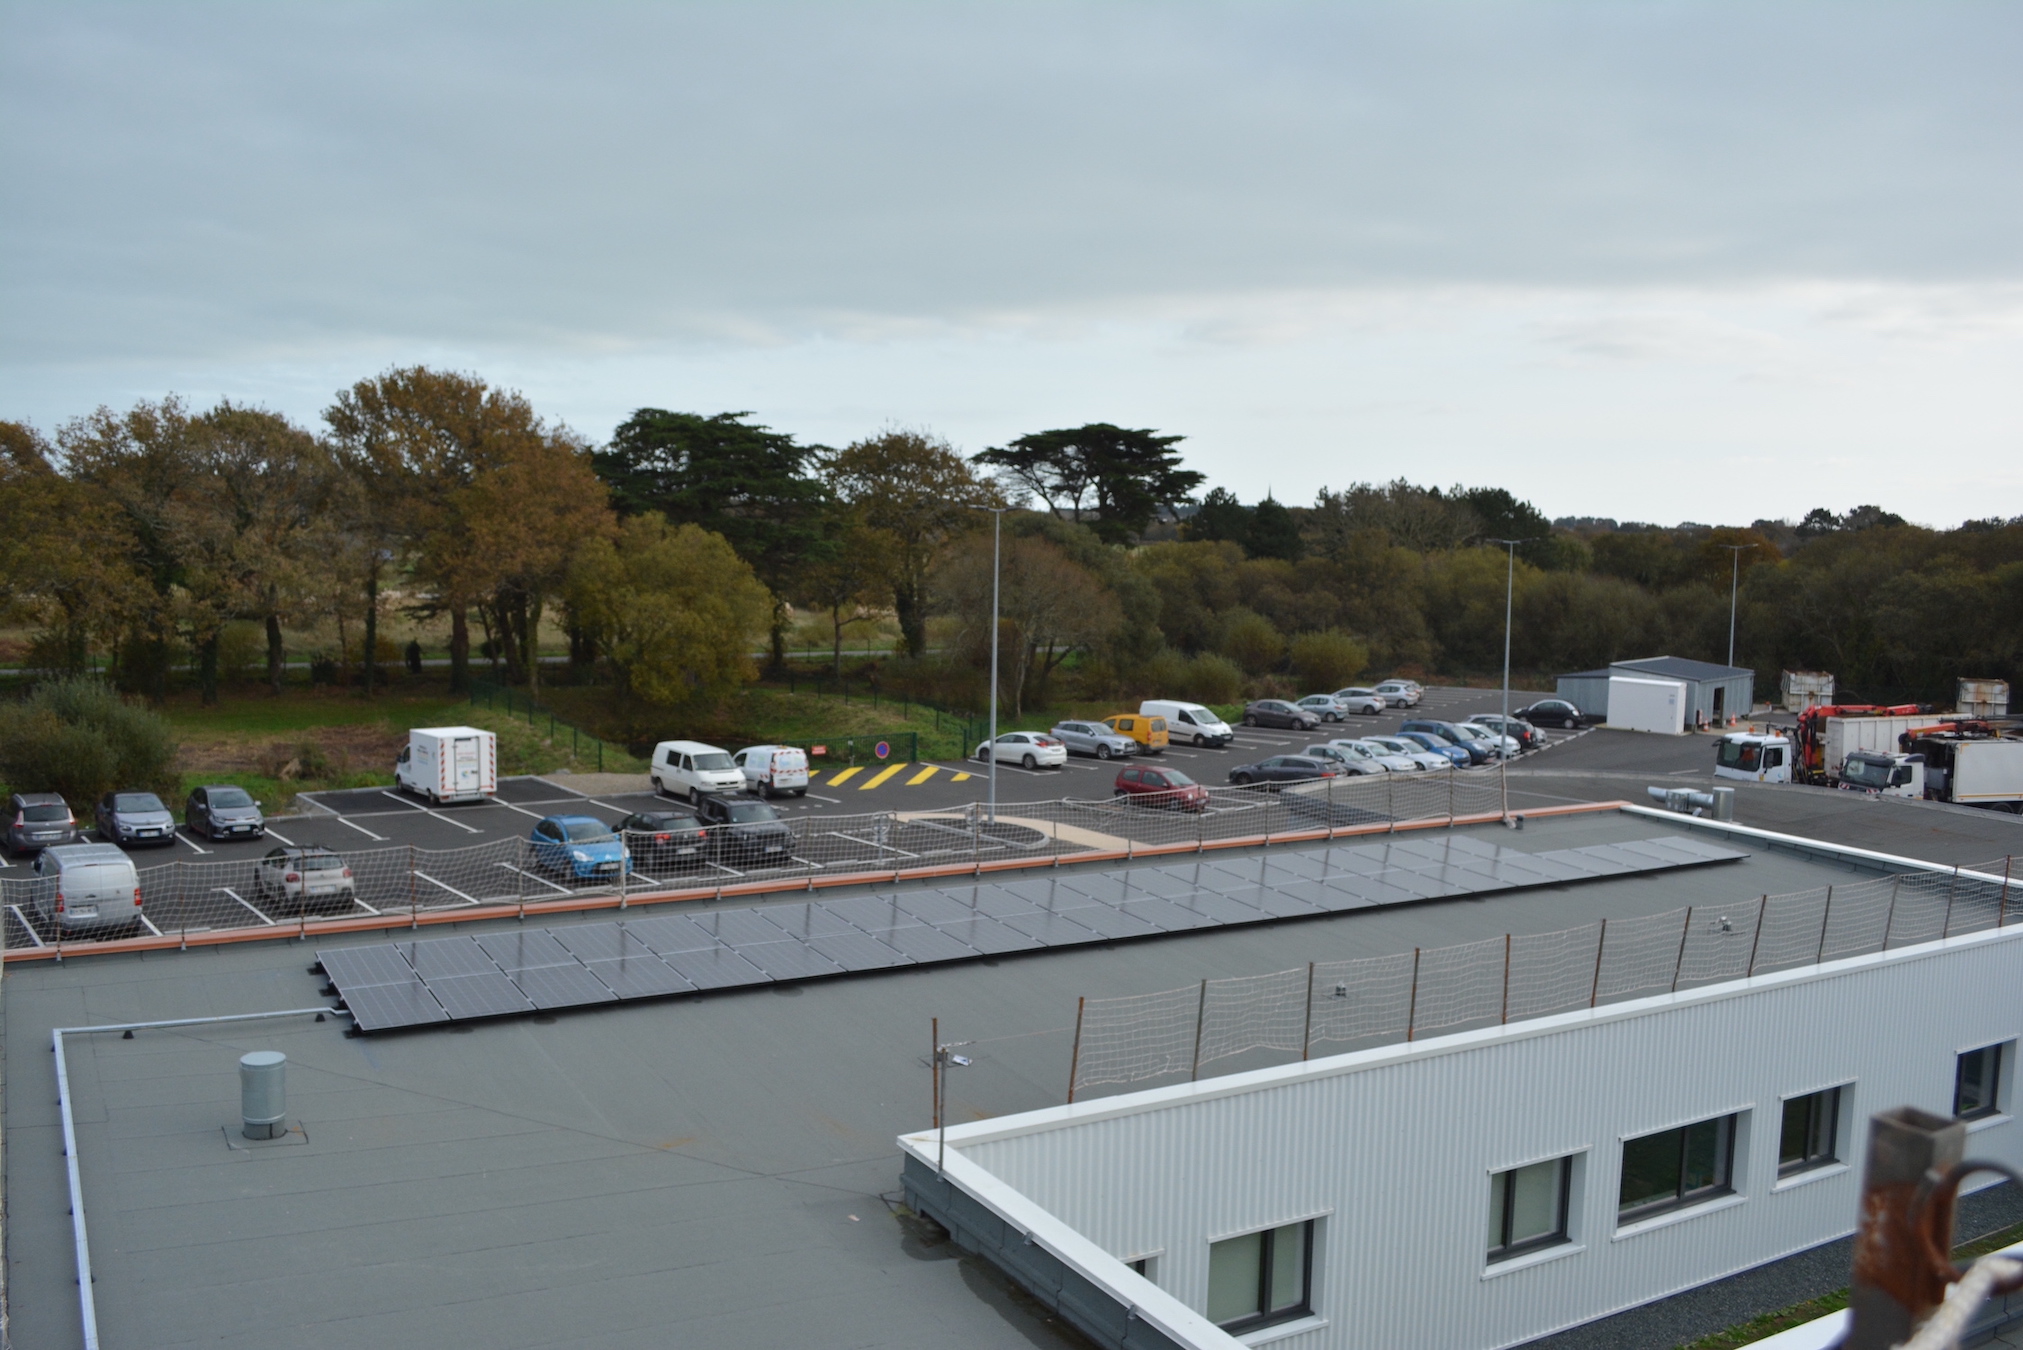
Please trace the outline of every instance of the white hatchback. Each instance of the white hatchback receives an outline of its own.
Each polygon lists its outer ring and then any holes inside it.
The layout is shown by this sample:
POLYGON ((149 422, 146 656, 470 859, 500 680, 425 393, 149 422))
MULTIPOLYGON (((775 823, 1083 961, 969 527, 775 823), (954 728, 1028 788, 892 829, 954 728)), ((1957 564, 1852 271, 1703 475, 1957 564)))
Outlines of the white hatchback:
POLYGON ((1001 734, 994 743, 986 741, 977 747, 974 757, 987 762, 993 759, 1015 764, 1030 770, 1042 767, 1062 768, 1067 763, 1067 747, 1059 738, 1041 732, 1011 732, 1001 734))
POLYGON ((746 786, 745 773, 722 748, 691 741, 665 741, 655 745, 650 772, 652 784, 657 791, 695 801, 708 794, 741 792, 746 786))
POLYGON ((740 769, 746 786, 767 797, 783 794, 805 795, 809 786, 809 768, 805 752, 795 747, 780 745, 758 745, 740 750, 731 758, 740 769))
POLYGON ((1421 701, 1424 689, 1413 681, 1389 680, 1376 685, 1374 692, 1383 698, 1388 707, 1417 707, 1421 701))

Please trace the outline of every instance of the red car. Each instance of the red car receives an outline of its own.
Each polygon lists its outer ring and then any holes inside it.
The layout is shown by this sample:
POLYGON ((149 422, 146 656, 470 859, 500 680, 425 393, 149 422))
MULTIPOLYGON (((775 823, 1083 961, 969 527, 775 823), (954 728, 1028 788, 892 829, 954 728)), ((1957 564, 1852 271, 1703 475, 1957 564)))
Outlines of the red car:
POLYGON ((1147 805, 1168 807, 1189 811, 1203 811, 1208 807, 1210 799, 1206 789, 1177 769, 1154 767, 1128 767, 1120 770, 1114 785, 1114 795, 1147 805))

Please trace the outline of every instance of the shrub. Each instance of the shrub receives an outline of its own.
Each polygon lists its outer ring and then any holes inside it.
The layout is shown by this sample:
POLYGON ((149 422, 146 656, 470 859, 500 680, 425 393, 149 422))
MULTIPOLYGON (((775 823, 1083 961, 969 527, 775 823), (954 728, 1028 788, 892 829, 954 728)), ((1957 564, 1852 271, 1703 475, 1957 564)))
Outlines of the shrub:
POLYGON ((1289 653, 1291 666, 1302 688, 1314 693, 1329 692, 1345 685, 1368 667, 1369 655, 1365 645, 1348 634, 1335 630, 1300 635, 1292 640, 1289 653))
POLYGON ((1267 619, 1251 610, 1239 608, 1227 611, 1219 627, 1217 650, 1240 666, 1244 672, 1255 675, 1271 669, 1283 659, 1285 652, 1285 639, 1267 619))
POLYGON ((1243 682, 1243 671, 1228 658, 1211 653, 1202 653, 1190 662, 1183 685, 1186 697, 1202 704, 1227 704, 1237 701, 1240 696, 1243 682))
POLYGON ((87 807, 106 791, 122 788, 151 790, 173 798, 179 783, 174 768, 177 745, 168 721, 144 708, 128 702, 101 681, 82 677, 44 683, 27 699, 0 712, 0 774, 14 791, 52 791, 61 793, 74 808, 87 807))

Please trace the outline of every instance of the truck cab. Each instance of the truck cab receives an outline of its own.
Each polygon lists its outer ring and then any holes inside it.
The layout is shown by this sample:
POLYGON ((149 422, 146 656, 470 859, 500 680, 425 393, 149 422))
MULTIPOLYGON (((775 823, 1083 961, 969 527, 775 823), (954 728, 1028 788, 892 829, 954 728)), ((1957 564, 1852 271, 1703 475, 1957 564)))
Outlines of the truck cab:
POLYGON ((1875 751, 1859 751, 1849 755, 1842 766, 1838 785, 1845 790, 1866 792, 1871 795, 1923 798, 1926 788, 1925 757, 1921 754, 1906 754, 1875 751))
POLYGON ((1731 732, 1722 736, 1716 743, 1715 777, 1767 783, 1787 783, 1792 781, 1792 752, 1789 738, 1779 733, 1731 732))

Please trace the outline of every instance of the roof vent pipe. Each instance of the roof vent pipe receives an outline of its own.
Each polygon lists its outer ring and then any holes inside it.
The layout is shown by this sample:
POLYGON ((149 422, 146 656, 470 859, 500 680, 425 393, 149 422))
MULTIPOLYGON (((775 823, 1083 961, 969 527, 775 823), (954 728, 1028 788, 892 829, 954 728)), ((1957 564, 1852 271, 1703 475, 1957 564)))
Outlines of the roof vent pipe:
POLYGON ((257 1051, 242 1056, 239 1062, 242 1103, 242 1132, 246 1138, 256 1140, 276 1138, 286 1132, 283 1123, 285 1112, 285 1054, 273 1051, 257 1051))

